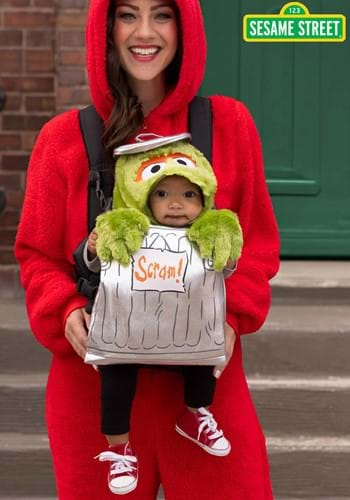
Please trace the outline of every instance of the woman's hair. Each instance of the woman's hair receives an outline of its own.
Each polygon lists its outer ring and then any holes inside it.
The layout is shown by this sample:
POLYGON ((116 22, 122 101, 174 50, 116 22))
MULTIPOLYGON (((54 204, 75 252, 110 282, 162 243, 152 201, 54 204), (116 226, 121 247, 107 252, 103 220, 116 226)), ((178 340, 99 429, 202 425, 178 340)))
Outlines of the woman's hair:
MULTIPOLYGON (((136 134, 143 126, 144 118, 141 105, 128 83, 126 73, 121 66, 118 53, 115 46, 113 32, 115 17, 115 1, 111 0, 108 11, 107 26, 107 77, 108 83, 115 101, 112 111, 106 123, 103 138, 103 143, 108 152, 112 152, 114 148, 123 144, 136 134)), ((178 48, 173 60, 166 69, 167 79, 169 86, 174 86, 178 80, 181 66, 182 54, 182 40, 180 24, 180 18, 178 9, 174 1, 174 5, 178 27, 178 48)))

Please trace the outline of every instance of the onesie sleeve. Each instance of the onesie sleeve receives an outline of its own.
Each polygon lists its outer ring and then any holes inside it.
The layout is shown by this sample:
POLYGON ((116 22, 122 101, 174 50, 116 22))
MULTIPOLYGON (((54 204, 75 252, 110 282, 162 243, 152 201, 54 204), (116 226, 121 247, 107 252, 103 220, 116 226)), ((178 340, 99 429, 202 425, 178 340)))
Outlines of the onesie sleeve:
POLYGON ((96 273, 99 273, 101 270, 101 264, 100 260, 98 256, 95 257, 91 260, 89 260, 88 255, 88 243, 86 240, 83 251, 83 257, 84 263, 89 271, 96 273))
POLYGON ((257 331, 265 321, 269 310, 271 298, 269 280, 278 272, 280 246, 277 226, 265 178, 261 142, 254 122, 247 108, 242 103, 235 101, 238 121, 236 131, 237 136, 238 166, 240 174, 240 192, 235 205, 232 209, 238 212, 243 231, 243 237, 244 241, 242 255, 237 264, 237 268, 231 277, 226 280, 227 300, 227 320, 238 335, 257 331))
POLYGON ((64 322, 70 312, 86 304, 86 299, 77 293, 73 270, 73 264, 67 260, 65 255, 67 210, 67 186, 68 182, 62 170, 62 166, 53 145, 49 124, 46 124, 40 133, 32 154, 28 170, 26 192, 21 219, 15 245, 15 254, 20 266, 21 280, 26 293, 26 302, 30 326, 36 338, 43 346, 56 353, 65 354, 73 353, 73 349, 64 336, 64 322))

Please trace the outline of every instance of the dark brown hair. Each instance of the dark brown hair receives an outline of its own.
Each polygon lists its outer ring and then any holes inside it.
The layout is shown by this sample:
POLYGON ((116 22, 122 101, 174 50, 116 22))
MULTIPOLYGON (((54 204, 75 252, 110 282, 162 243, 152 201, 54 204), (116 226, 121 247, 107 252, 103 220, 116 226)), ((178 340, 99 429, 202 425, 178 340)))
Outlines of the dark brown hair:
MULTIPOLYGON (((113 31, 115 16, 115 1, 111 0, 108 11, 107 26, 107 77, 108 83, 115 101, 112 111, 106 123, 103 138, 104 145, 108 152, 112 153, 114 148, 125 143, 132 137, 143 127, 144 118, 141 105, 137 97, 133 92, 128 83, 126 74, 120 63, 119 56, 114 43, 113 31)), ((178 80, 181 65, 182 53, 180 19, 178 9, 174 1, 174 4, 178 27, 178 48, 174 58, 166 70, 168 84, 171 86, 175 85, 178 80)))

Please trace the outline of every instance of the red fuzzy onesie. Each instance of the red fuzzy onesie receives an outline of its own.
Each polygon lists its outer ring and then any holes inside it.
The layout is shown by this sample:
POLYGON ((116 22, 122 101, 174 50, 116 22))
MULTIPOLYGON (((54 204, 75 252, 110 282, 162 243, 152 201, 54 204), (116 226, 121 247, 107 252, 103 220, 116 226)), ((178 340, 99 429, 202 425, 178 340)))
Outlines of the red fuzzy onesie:
MULTIPOLYGON (((244 234, 244 250, 236 272, 226 281, 227 295, 227 319, 237 334, 233 357, 217 384, 213 412, 232 444, 231 454, 224 458, 212 457, 174 431, 176 418, 183 410, 182 380, 180 375, 150 368, 140 370, 131 423, 131 440, 139 461, 139 484, 135 491, 128 495, 129 500, 154 500, 160 481, 163 485, 166 500, 271 500, 272 496, 265 442, 250 396, 242 366, 240 335, 258 330, 265 320, 270 304, 269 279, 277 272, 279 259, 279 241, 275 220, 265 182, 260 141, 251 116, 243 104, 231 98, 215 96, 211 98, 213 113, 213 165, 218 181, 216 208, 228 208, 238 213, 244 234)), ((31 328, 40 343, 53 353, 47 389, 47 424, 60 500, 102 500, 116 498, 108 491, 105 467, 92 458, 107 447, 99 429, 99 378, 97 373, 77 356, 64 336, 64 320, 71 311, 85 305, 85 298, 78 295, 73 277, 73 251, 87 235, 87 198, 88 162, 79 127, 77 109, 56 117, 44 126, 36 143, 30 162, 25 201, 15 249, 21 270, 31 328)), ((206 46, 202 17, 198 0, 175 0, 180 11, 183 55, 180 77, 176 87, 145 119, 145 131, 163 135, 177 134, 187 130, 188 104, 198 91, 204 74, 206 46)), ((106 25, 108 0, 91 0, 87 31, 87 62, 92 99, 100 115, 106 120, 111 110, 112 102, 106 79, 106 25)))

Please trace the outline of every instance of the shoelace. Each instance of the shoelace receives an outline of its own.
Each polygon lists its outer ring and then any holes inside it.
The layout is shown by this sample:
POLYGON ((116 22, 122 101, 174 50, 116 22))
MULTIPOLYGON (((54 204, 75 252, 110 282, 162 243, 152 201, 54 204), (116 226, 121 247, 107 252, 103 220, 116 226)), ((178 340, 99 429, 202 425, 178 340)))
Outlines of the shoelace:
POLYGON ((199 440, 200 436, 203 431, 208 434, 209 439, 216 439, 223 436, 223 431, 217 429, 217 425, 218 425, 213 416, 209 411, 204 408, 200 408, 199 411, 201 415, 199 419, 200 424, 198 430, 198 435, 197 439, 199 440), (208 432, 212 432, 211 436, 208 432))
POLYGON ((95 458, 102 462, 107 461, 116 462, 111 465, 111 474, 118 474, 126 472, 131 472, 137 468, 131 464, 138 462, 136 456, 126 455, 121 455, 111 451, 105 451, 96 456, 95 458))

